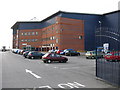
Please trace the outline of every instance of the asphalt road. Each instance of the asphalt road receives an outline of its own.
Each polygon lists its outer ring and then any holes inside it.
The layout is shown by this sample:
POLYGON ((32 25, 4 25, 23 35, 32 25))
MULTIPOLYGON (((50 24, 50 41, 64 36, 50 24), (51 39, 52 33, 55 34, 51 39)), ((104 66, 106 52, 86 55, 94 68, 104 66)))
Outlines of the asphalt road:
POLYGON ((66 63, 55 63, 47 64, 43 63, 41 59, 33 59, 35 60, 25 59, 23 56, 11 53, 12 52, 0 52, 0 54, 2 58, 0 62, 2 62, 2 88, 114 88, 114 87, 104 82, 97 79, 96 80, 95 71, 95 60, 88 60, 83 56, 69 56, 69 61, 66 63))

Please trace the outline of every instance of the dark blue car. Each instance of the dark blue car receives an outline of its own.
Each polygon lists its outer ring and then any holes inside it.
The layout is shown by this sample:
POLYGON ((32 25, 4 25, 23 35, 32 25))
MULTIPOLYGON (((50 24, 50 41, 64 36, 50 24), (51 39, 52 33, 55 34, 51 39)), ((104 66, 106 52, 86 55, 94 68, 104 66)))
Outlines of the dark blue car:
POLYGON ((30 51, 27 56, 27 58, 32 59, 36 58, 40 58, 41 59, 44 54, 40 52, 36 51, 30 51))

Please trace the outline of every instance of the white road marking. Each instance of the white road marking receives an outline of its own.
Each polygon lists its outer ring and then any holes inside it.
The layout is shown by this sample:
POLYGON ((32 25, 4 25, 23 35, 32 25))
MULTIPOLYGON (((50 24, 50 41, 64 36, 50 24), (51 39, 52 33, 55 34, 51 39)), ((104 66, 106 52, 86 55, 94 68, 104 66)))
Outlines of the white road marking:
POLYGON ((53 68, 57 68, 59 67, 55 67, 53 68))
POLYGON ((51 87, 47 85, 45 86, 41 86, 38 88, 49 88, 51 90, 55 90, 51 88, 53 87, 51 87))
POLYGON ((58 84, 58 87, 63 88, 69 87, 70 88, 76 88, 85 87, 85 85, 75 82, 73 83, 68 83, 64 84, 66 83, 60 84, 58 84))
POLYGON ((31 71, 27 69, 25 69, 26 73, 30 73, 32 75, 37 78, 42 78, 31 71))
POLYGON ((68 68, 59 68, 62 69, 70 69, 81 68, 79 67, 72 67, 68 68))

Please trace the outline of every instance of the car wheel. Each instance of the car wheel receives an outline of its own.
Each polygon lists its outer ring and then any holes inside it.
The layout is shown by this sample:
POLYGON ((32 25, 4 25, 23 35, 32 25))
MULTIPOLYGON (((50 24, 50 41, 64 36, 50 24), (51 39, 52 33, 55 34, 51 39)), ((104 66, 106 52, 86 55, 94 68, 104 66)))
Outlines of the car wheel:
POLYGON ((39 58, 42 59, 42 56, 39 58))
POLYGON ((68 61, 63 61, 61 62, 66 63, 68 61))
POLYGON ((47 60, 47 63, 51 63, 52 61, 51 60, 47 60))
POLYGON ((34 57, 31 57, 31 59, 34 59, 34 57))
POLYGON ((46 61, 42 61, 45 63, 46 63, 46 61))
POLYGON ((87 56, 86 59, 89 59, 87 56))

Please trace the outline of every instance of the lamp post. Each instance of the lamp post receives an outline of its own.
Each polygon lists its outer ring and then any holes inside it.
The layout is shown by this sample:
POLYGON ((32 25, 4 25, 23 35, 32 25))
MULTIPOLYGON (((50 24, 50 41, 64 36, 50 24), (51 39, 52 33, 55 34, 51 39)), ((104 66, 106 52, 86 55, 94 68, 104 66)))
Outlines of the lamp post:
POLYGON ((101 24, 103 22, 99 21, 100 29, 100 46, 102 46, 101 35, 101 29, 102 31, 101 24))

